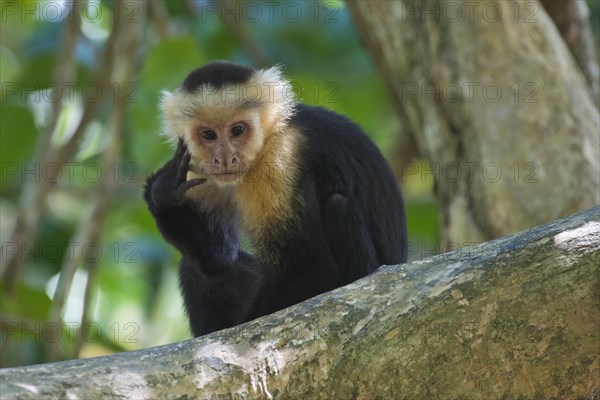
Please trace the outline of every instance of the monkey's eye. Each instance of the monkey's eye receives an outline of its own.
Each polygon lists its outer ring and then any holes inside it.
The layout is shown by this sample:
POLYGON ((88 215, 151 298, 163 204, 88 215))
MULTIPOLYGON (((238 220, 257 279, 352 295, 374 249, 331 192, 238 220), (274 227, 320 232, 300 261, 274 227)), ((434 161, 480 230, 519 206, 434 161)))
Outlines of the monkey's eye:
POLYGON ((203 138, 207 140, 215 140, 217 137, 215 131, 211 130, 204 130, 200 133, 202 137, 203 138))
POLYGON ((231 128, 231 134, 234 136, 238 136, 245 132, 245 126, 242 124, 237 124, 231 128))

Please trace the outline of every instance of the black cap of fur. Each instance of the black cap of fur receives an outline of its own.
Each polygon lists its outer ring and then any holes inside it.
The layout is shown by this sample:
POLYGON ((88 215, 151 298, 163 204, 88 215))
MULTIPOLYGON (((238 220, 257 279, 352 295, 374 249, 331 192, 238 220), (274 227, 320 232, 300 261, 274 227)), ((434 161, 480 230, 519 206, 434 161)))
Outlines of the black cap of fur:
POLYGON ((186 77, 181 86, 182 90, 191 94, 203 85, 209 85, 216 89, 219 89, 228 84, 242 84, 248 81, 255 71, 251 68, 225 61, 212 62, 194 70, 186 77))

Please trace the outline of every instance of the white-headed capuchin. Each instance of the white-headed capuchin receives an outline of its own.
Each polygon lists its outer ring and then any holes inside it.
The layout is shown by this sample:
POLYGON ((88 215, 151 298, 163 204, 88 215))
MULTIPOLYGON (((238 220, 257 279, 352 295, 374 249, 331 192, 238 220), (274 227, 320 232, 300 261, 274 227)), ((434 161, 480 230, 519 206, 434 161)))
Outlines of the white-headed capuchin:
POLYGON ((162 103, 165 134, 177 142, 177 149, 173 158, 147 180, 144 197, 163 237, 181 252, 180 283, 193 334, 198 336, 239 324, 276 311, 351 282, 368 274, 383 265, 406 262, 407 244, 403 200, 393 175, 381 153, 359 127, 344 117, 322 108, 308 106, 294 101, 290 85, 277 67, 259 70, 227 62, 213 62, 191 72, 175 92, 164 92, 162 103), (246 238, 255 250, 253 255, 240 249, 240 237, 246 238))

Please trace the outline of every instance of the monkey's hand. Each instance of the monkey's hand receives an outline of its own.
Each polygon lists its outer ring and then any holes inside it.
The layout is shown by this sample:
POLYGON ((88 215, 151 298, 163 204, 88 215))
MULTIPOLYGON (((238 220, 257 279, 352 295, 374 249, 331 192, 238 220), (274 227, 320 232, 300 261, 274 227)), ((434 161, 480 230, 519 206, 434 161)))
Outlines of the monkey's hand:
POLYGON ((222 218, 216 213, 201 213, 195 210, 186 202, 185 193, 191 187, 202 183, 207 179, 194 179, 186 182, 186 176, 190 166, 190 155, 184 143, 180 139, 175 155, 159 170, 147 180, 144 195, 145 199, 161 233, 165 239, 176 247, 195 270, 210 274, 223 270, 223 265, 232 265, 238 257, 239 249, 239 240, 236 227, 222 218))
POLYGON ((191 157, 183 141, 180 140, 173 158, 166 163, 162 168, 148 178, 144 191, 144 197, 161 233, 165 239, 176 247, 183 253, 195 247, 194 242, 201 238, 206 237, 203 230, 199 232, 201 225, 198 221, 198 217, 186 201, 185 192, 190 188, 205 181, 203 179, 185 180, 188 170, 191 157))
POLYGON ((144 193, 144 197, 149 206, 151 212, 156 216, 162 210, 181 207, 185 204, 185 192, 192 187, 202 183, 207 179, 195 179, 187 181, 186 176, 190 166, 190 161, 191 157, 184 142, 180 139, 174 156, 160 169, 149 177, 146 183, 144 193))

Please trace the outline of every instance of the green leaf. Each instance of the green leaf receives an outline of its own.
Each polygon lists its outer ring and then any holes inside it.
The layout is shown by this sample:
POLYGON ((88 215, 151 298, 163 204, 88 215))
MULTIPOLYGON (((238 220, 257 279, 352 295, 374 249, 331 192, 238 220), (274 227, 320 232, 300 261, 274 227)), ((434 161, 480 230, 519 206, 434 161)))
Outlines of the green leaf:
POLYGON ((27 108, 20 106, 7 103, 3 103, 0 107, 0 158, 2 165, 2 172, 0 180, 0 192, 2 192, 5 186, 10 182, 21 179, 20 174, 23 167, 22 163, 30 158, 33 151, 37 136, 38 131, 35 125, 33 115, 27 108))
POLYGON ((144 89, 156 92, 165 88, 176 88, 190 71, 202 65, 203 59, 199 50, 192 37, 185 36, 161 41, 158 45, 151 50, 142 69, 140 83, 144 89))
POLYGON ((133 103, 131 109, 134 133, 128 145, 134 159, 140 167, 141 171, 149 171, 155 169, 165 160, 172 151, 159 134, 160 130, 159 105, 160 91, 164 89, 171 90, 178 87, 188 73, 202 64, 202 57, 197 46, 191 37, 179 37, 174 39, 164 40, 150 52, 142 70, 138 83, 139 87, 139 101, 133 103))
POLYGON ((0 302, 0 310, 4 313, 18 317, 25 320, 38 321, 43 322, 47 321, 52 304, 51 300, 43 290, 32 287, 22 282, 18 282, 14 288, 14 292, 10 295, 2 292, 2 302, 0 302))

